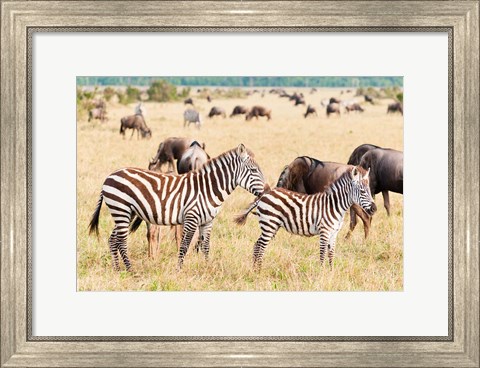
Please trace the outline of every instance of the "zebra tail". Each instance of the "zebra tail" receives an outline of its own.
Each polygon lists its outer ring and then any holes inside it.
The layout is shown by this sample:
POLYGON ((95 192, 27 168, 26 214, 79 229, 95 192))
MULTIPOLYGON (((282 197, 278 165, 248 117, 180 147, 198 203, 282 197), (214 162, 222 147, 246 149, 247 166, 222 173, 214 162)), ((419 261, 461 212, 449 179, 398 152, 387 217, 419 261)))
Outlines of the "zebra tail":
POLYGON ((257 198, 249 207, 243 214, 238 215, 234 218, 234 222, 238 225, 243 226, 241 225, 245 225, 247 217, 252 210, 257 207, 260 198, 257 198))
POLYGON ((140 217, 136 216, 135 216, 130 226, 130 233, 132 233, 136 231, 139 227, 141 224, 143 220, 140 217))
POLYGON ((91 220, 89 226, 89 234, 95 233, 98 238, 99 235, 98 225, 99 223, 99 216, 103 200, 103 195, 101 192, 98 202, 91 220))

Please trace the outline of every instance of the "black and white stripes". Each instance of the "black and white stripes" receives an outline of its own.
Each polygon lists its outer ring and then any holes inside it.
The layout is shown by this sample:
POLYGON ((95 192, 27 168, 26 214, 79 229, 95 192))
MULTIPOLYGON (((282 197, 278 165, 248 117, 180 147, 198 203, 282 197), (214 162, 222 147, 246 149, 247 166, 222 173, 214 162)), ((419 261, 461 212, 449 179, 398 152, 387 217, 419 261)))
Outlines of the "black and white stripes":
POLYGON ((118 270, 118 252, 128 270, 131 266, 127 253, 126 241, 129 229, 135 231, 142 221, 160 225, 184 224, 184 228, 179 253, 178 267, 181 267, 195 230, 200 229, 199 247, 208 258, 210 233, 212 228, 212 222, 218 213, 223 202, 236 187, 240 186, 257 196, 263 193, 265 182, 262 172, 247 150, 242 144, 235 148, 207 162, 200 170, 181 175, 163 174, 141 169, 127 168, 116 171, 107 177, 103 185, 99 200, 90 224, 90 232, 98 231, 98 224, 101 205, 104 199, 115 222, 115 227, 109 239, 109 244, 114 268, 118 270))
POLYGON ((359 204, 369 215, 376 211, 376 207, 370 194, 368 172, 358 166, 343 174, 340 178, 336 180, 326 192, 309 195, 294 192, 281 188, 276 188, 268 192, 254 202, 245 213, 236 219, 237 224, 243 224, 249 212, 256 208, 261 234, 255 244, 253 253, 254 265, 258 270, 261 266, 264 252, 267 245, 281 227, 285 228, 290 233, 306 236, 320 235, 320 260, 322 264, 328 249, 329 264, 332 265, 335 249, 336 236, 342 225, 345 213, 352 204, 359 204))

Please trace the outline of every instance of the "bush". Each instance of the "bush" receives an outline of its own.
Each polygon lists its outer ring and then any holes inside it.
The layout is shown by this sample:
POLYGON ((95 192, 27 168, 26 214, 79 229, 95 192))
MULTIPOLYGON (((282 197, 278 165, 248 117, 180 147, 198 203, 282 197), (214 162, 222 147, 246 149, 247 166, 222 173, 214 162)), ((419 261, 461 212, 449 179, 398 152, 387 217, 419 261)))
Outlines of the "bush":
POLYGON ((152 101, 161 102, 174 101, 178 99, 177 94, 177 90, 175 86, 171 84, 164 80, 159 80, 153 82, 147 91, 150 100, 152 101))
POLYGON ((103 95, 105 99, 107 102, 111 100, 111 99, 115 94, 115 90, 111 87, 106 87, 103 91, 103 95))

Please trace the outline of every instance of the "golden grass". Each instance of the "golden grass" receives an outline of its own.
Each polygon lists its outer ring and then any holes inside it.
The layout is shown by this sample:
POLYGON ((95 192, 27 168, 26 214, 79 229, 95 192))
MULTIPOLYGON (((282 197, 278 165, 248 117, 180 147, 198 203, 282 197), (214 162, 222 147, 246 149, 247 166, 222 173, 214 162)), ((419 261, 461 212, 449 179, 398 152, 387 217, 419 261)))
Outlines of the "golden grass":
POLYGON ((205 291, 228 290, 341 291, 352 290, 387 291, 403 289, 403 199, 401 195, 391 194, 391 217, 386 216, 381 195, 377 195, 376 200, 379 210, 374 217, 369 239, 363 240, 363 226, 360 221, 350 240, 345 239, 349 221, 348 213, 338 237, 333 271, 319 264, 318 237, 308 238, 290 234, 282 229, 267 247, 261 272, 254 273, 251 262, 253 245, 260 234, 256 216, 250 215, 244 227, 235 226, 232 218, 249 205, 254 197, 240 187, 227 199, 214 223, 211 240, 210 260, 206 262, 201 253, 195 253, 191 245, 181 272, 177 272, 177 249, 173 242, 163 242, 158 258, 152 259, 147 256, 146 228, 143 223, 137 232, 129 236, 128 249, 134 272, 113 272, 107 241, 114 224, 104 204, 100 216, 100 238, 88 235, 87 228, 105 177, 118 168, 131 166, 145 168, 162 140, 171 136, 186 136, 205 142, 207 152, 213 157, 242 143, 252 150, 269 183, 274 186, 283 167, 299 155, 307 155, 326 161, 347 162, 350 153, 360 144, 367 143, 403 150, 403 118, 399 115, 386 115, 386 104, 392 101, 380 101, 376 106, 364 105, 366 110, 363 114, 353 113, 327 119, 319 100, 340 94, 338 89, 321 89, 311 96, 305 89, 306 101, 317 108, 320 116, 303 118, 306 107, 294 107, 292 102, 267 93, 263 99, 258 93, 245 99, 215 100, 211 103, 193 98, 204 119, 204 124, 200 132, 193 127, 183 128, 184 103, 146 103, 147 113, 146 119, 153 132, 153 139, 146 141, 138 140, 127 132, 127 139, 123 140, 119 134, 120 118, 133 113, 134 106, 108 105, 109 122, 103 124, 82 119, 77 122, 77 256, 78 290, 200 290, 205 291), (228 115, 236 104, 251 106, 258 103, 272 109, 272 119, 269 123, 263 118, 246 122, 243 117, 206 119, 209 109, 215 105, 224 107, 228 115))

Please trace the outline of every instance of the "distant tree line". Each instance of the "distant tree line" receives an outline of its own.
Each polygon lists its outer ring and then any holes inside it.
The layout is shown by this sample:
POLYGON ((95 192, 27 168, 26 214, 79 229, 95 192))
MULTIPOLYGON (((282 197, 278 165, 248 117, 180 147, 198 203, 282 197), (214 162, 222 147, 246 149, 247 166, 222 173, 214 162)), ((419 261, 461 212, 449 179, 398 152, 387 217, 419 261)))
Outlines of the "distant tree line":
POLYGON ((79 76, 77 79, 77 86, 151 86, 155 81, 162 80, 177 86, 211 86, 234 87, 351 87, 355 88, 366 87, 403 87, 403 77, 335 77, 331 76, 327 77, 304 77, 300 76, 290 77, 228 77, 208 76, 186 77, 147 77, 143 76, 127 77, 113 76, 109 77, 87 76, 79 76))

